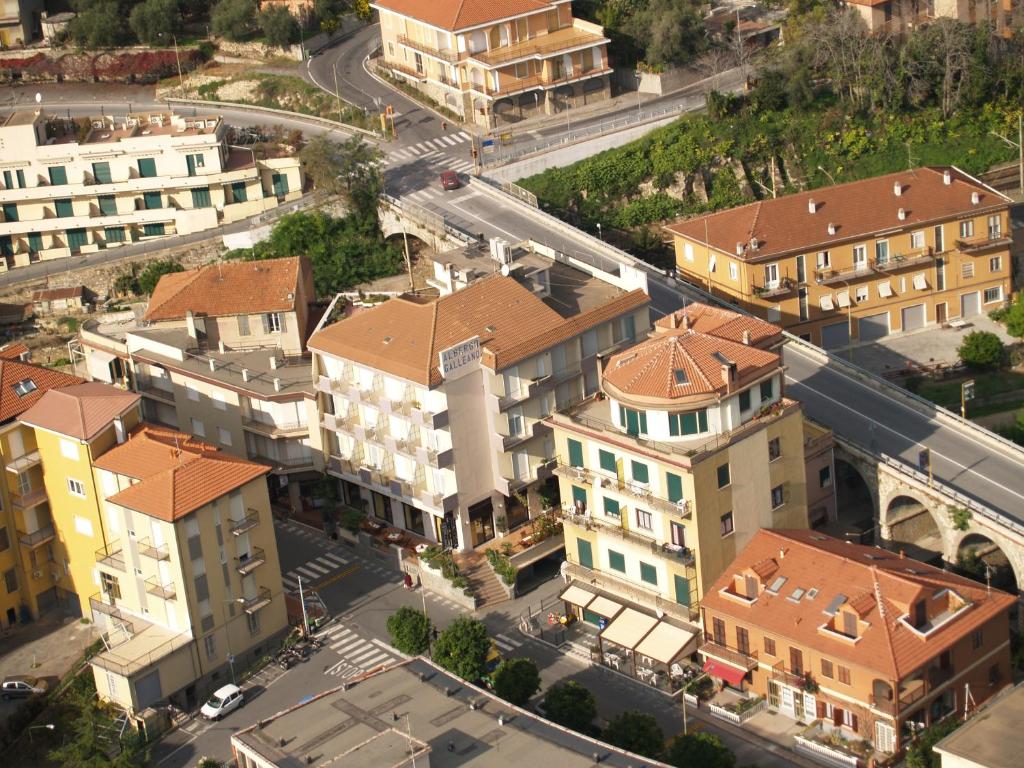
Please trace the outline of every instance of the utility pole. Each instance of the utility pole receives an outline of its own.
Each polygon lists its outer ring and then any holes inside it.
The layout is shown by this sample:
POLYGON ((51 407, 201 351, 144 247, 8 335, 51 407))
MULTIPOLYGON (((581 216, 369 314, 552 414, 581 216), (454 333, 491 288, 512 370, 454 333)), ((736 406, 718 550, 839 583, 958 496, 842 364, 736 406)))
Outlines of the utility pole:
POLYGON ((342 116, 342 102, 340 96, 340 92, 338 84, 337 63, 335 62, 333 69, 338 110, 338 121, 343 123, 342 116))
POLYGON ((1024 196, 1024 110, 1018 114, 1018 140, 1015 142, 1007 137, 994 131, 990 131, 991 134, 999 138, 1010 146, 1018 149, 1018 174, 1019 192, 1024 196))
POLYGON ((309 625, 305 602, 301 576, 297 576, 299 596, 303 619, 303 629, 302 633, 303 637, 308 637, 309 633, 309 625))
POLYGON ((403 218, 403 236, 405 260, 409 278, 409 290, 414 293, 415 289, 408 241, 406 219, 403 218))

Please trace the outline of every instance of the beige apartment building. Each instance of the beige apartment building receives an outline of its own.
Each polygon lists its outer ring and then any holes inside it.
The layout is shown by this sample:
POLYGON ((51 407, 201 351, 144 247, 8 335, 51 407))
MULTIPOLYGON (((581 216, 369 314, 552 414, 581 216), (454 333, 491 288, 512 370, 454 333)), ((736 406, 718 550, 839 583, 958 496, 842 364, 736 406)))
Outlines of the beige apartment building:
MULTIPOLYGON (((662 610, 683 619, 696 619, 699 603, 709 586, 760 529, 808 527, 808 489, 805 450, 805 424, 800 405, 785 396, 780 329, 761 320, 704 304, 691 304, 657 321, 650 336, 603 359, 599 391, 579 404, 549 416, 555 439, 569 573, 582 588, 565 593, 592 599, 599 589, 649 610, 662 610)), ((615 618, 593 605, 622 608, 617 602, 573 603, 569 607, 581 619, 601 626, 615 618)))
POLYGON ((227 126, 218 115, 187 117, 169 112, 91 118, 87 126, 36 110, 13 111, 0 125, 0 257, 0 270, 171 235, 185 235, 256 215, 302 195, 305 178, 298 157, 269 157, 259 160, 251 148, 230 147, 227 142, 227 126))
POLYGON ((342 480, 344 500, 391 524, 459 550, 469 550, 525 522, 540 506, 535 492, 539 483, 550 483, 555 447, 545 417, 598 390, 597 356, 630 343, 649 328, 648 297, 642 288, 632 289, 621 280, 616 285, 531 253, 496 273, 470 282, 452 282, 450 264, 440 299, 402 295, 317 331, 310 339, 329 473, 342 480))
POLYGON ((312 495, 301 488, 320 479, 323 463, 310 357, 305 352, 307 336, 318 318, 310 264, 303 256, 272 260, 224 262, 162 277, 145 310, 138 318, 134 312, 116 313, 84 324, 71 354, 77 366, 93 380, 106 382, 140 392, 145 419, 194 435, 231 454, 271 466, 268 483, 273 501, 295 509, 312 495))
POLYGON ((12 47, 26 44, 42 36, 41 20, 44 9, 44 3, 40 0, 0 0, 0 44, 4 47, 12 47))
POLYGON ((609 97, 611 69, 607 51, 608 40, 601 26, 574 18, 569 0, 434 0, 378 0, 370 5, 379 12, 383 51, 381 65, 467 121, 486 127, 531 116, 556 113, 609 97))
POLYGON ((995 0, 983 3, 972 0, 845 0, 844 4, 855 9, 871 33, 904 33, 939 18, 949 18, 972 24, 989 23, 996 33, 1005 36, 1012 36, 1015 17, 1019 20, 1020 6, 1016 0, 995 0))
POLYGON ((678 275, 824 348, 839 348, 854 342, 871 342, 892 333, 961 321, 1002 306, 1010 298, 1012 269, 1009 198, 955 167, 926 167, 757 202, 671 224, 666 229, 674 237, 678 275))
POLYGON ((93 382, 48 390, 20 419, 33 430, 55 532, 51 569, 71 608, 94 621, 103 633, 104 649, 90 659, 100 697, 133 714, 167 698, 190 710, 213 685, 233 674, 232 663, 244 664, 261 654, 287 623, 264 465, 239 459, 189 435, 141 421, 140 396, 105 384, 93 382))

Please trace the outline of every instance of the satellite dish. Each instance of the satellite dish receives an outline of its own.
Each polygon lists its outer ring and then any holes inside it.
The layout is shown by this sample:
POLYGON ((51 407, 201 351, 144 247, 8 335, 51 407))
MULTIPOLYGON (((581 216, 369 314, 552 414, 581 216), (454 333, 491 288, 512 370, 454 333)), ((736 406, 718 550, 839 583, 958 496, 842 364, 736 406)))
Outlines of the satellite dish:
POLYGON ((42 99, 42 96, 40 92, 35 93, 35 100, 37 104, 41 103, 42 99))

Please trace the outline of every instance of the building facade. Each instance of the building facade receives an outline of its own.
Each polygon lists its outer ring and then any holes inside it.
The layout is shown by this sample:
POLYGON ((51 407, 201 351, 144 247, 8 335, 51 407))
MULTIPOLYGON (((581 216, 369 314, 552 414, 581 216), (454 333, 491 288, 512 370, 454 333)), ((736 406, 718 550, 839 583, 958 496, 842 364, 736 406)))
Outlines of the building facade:
POLYGON ((692 304, 658 321, 650 337, 609 357, 603 364, 599 394, 548 418, 554 432, 564 520, 566 555, 574 577, 653 608, 676 603, 694 618, 702 596, 737 553, 763 527, 807 527, 803 417, 799 404, 784 396, 779 329, 765 322, 702 304, 692 304))
POLYGON ((928 167, 771 199, 671 224, 666 228, 674 236, 677 271, 682 277, 820 346, 831 348, 876 340, 892 332, 907 331, 969 318, 1002 306, 1010 296, 1012 268, 1009 198, 956 168, 928 167))
POLYGON ((45 5, 39 0, 0 0, 0 45, 7 47, 20 46, 29 43, 42 36, 41 20, 45 5))
POLYGON ((0 126, 0 204, 2 208, 0 239, 0 270, 170 235, 185 235, 258 214, 302 195, 305 174, 297 157, 269 157, 259 160, 251 149, 228 146, 226 125, 219 116, 187 117, 166 112, 68 121, 37 111, 13 111, 0 126))
POLYGON ((895 34, 904 33, 939 18, 948 18, 971 24, 989 24, 996 33, 1005 36, 1011 36, 1015 19, 1019 18, 1019 3, 1015 0, 997 0, 985 4, 963 0, 846 0, 844 4, 854 9, 862 19, 870 32, 880 34, 895 34))
POLYGON ((569 0, 500 0, 494 3, 483 0, 439 0, 427 3, 410 0, 379 0, 370 4, 379 12, 383 50, 381 66, 406 81, 467 121, 488 127, 505 120, 559 112, 609 97, 611 68, 607 52, 608 41, 602 27, 573 17, 569 0))
POLYGON ((769 706, 803 723, 817 720, 821 731, 868 742, 880 753, 901 753, 916 732, 946 716, 961 716, 1012 682, 1009 640, 1009 613, 1015 598, 951 573, 880 549, 853 544, 811 531, 762 531, 752 540, 705 595, 701 608, 705 641, 701 648, 706 668, 715 678, 767 698, 769 706))
POLYGON ((224 665, 258 656, 287 624, 270 506, 264 477, 267 467, 230 456, 188 434, 141 422, 139 395, 93 382, 49 390, 21 419, 34 433, 56 534, 52 569, 70 605, 81 615, 91 618, 104 634, 105 649, 90 659, 100 697, 133 714, 169 698, 183 708, 192 708, 224 672, 224 665))

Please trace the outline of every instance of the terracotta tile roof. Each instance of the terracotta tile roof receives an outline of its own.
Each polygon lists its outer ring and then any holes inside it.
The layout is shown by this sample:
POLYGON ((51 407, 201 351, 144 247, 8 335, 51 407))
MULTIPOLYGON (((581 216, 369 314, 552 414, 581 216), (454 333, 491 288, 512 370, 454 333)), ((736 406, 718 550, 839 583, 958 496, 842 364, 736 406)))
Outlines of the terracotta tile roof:
POLYGON ((464 29, 523 14, 543 12, 555 6, 545 0, 372 0, 371 5, 376 8, 386 10, 421 21, 439 28, 452 31, 464 29))
POLYGON ((566 320, 510 276, 493 275, 477 281, 461 291, 439 299, 425 300, 402 296, 328 326, 312 337, 308 345, 310 349, 350 360, 423 385, 436 386, 442 382, 438 364, 440 351, 478 335, 486 352, 484 363, 499 370, 540 351, 588 327, 628 308, 646 303, 647 297, 641 290, 626 294, 588 312, 566 320))
POLYGON ((700 333, 739 343, 744 343, 744 332, 748 332, 750 345, 764 349, 782 341, 782 329, 771 323, 749 315, 699 302, 693 302, 668 315, 658 319, 654 326, 659 329, 671 329, 681 327, 687 327, 700 333))
POLYGON ((947 571, 877 548, 851 544, 810 530, 775 530, 760 529, 706 594, 701 604, 711 612, 730 615, 746 626, 761 628, 770 634, 816 650, 829 658, 884 672, 891 679, 902 679, 963 637, 1014 605, 1015 598, 947 571), (924 637, 900 620, 918 600, 929 599, 947 589, 969 603, 924 637), (776 595, 763 590, 752 604, 744 605, 719 593, 733 584, 734 576, 773 556, 780 566, 767 586, 783 576, 786 580, 776 595), (833 605, 851 607, 861 615, 859 639, 854 643, 818 630, 830 618, 826 610, 833 605), (806 591, 799 601, 788 599, 797 588, 806 591), (805 593, 812 588, 819 590, 812 600, 805 593))
POLYGON ((44 397, 49 390, 81 383, 81 378, 45 367, 23 362, 17 359, 18 354, 28 349, 20 350, 24 345, 17 344, 0 350, 0 423, 4 423, 13 418, 25 413, 44 397))
POLYGON ((183 319, 190 310, 197 316, 218 316, 295 310, 301 277, 300 256, 279 259, 252 261, 231 261, 162 276, 154 291, 143 319, 149 321, 183 319))
POLYGON ((43 395, 35 405, 21 416, 21 420, 30 425, 84 440, 89 440, 111 423, 113 419, 138 403, 140 395, 98 382, 87 382, 51 389, 43 395))
POLYGON ((144 423, 134 430, 125 442, 112 448, 93 462, 95 467, 130 477, 138 481, 110 497, 108 501, 169 522, 173 522, 270 471, 269 467, 234 457, 213 446, 184 433, 144 423))
POLYGON ((11 343, 0 347, 0 359, 16 360, 20 360, 22 356, 31 352, 25 344, 19 342, 17 343, 11 343))
POLYGON ((871 237, 876 233, 917 227, 927 223, 1004 207, 1010 203, 1008 198, 955 167, 925 167, 761 201, 668 225, 666 229, 703 245, 709 239, 711 247, 735 257, 738 245, 742 246, 742 260, 753 261, 783 254, 826 249, 836 244, 871 237), (952 184, 944 184, 944 173, 948 169, 952 184), (973 192, 979 193, 979 205, 972 204, 973 192), (810 213, 808 203, 814 200, 817 212, 810 213), (901 195, 895 195, 895 183, 900 183, 901 195), (835 235, 828 234, 829 223, 835 226, 835 235), (900 221, 898 211, 902 208, 906 218, 900 221))
POLYGON ((59 300, 79 297, 85 299, 84 286, 79 285, 77 286, 47 289, 41 289, 33 291, 31 299, 34 302, 59 300))

